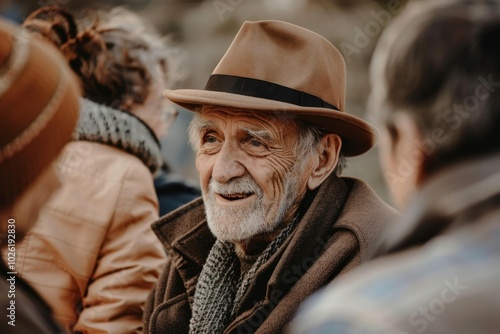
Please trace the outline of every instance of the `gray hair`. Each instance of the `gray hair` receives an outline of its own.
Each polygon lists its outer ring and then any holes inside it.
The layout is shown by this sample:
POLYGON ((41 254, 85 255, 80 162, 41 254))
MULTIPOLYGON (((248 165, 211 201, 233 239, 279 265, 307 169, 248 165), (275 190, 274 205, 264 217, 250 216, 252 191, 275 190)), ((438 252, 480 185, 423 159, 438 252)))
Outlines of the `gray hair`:
POLYGON ((415 2, 405 10, 385 32, 374 54, 372 65, 372 100, 377 101, 375 111, 393 138, 397 139, 398 134, 393 122, 396 112, 403 112, 412 117, 422 133, 426 148, 422 149, 426 156, 423 163, 423 172, 430 174, 452 163, 486 154, 498 152, 500 115, 500 91, 499 87, 500 75, 498 37, 500 33, 500 2, 484 0, 433 1, 415 2))
MULTIPOLYGON (((297 122, 300 130, 298 140, 295 144, 296 146, 295 151, 298 156, 304 156, 311 153, 316 151, 317 146, 321 144, 322 138, 330 133, 319 127, 303 121, 298 120, 297 122)), ((335 175, 340 176, 343 170, 347 165, 347 161, 345 156, 341 150, 339 156, 336 167, 333 172, 335 175)))

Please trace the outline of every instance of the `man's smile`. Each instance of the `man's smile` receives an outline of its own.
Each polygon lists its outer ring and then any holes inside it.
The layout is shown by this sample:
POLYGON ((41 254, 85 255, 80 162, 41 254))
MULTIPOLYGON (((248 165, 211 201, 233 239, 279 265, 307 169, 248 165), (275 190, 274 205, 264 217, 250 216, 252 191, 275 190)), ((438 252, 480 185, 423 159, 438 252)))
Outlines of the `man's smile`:
POLYGON ((225 203, 227 201, 231 202, 235 202, 247 199, 252 196, 255 195, 252 191, 251 193, 230 193, 226 194, 216 193, 216 195, 218 199, 222 199, 225 203))

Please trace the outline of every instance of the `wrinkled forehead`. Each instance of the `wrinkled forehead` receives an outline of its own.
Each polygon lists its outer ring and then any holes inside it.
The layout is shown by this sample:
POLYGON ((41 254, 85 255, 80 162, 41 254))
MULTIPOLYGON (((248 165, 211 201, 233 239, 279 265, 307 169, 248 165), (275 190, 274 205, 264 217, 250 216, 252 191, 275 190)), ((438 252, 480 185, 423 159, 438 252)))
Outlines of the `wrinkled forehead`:
POLYGON ((198 117, 202 119, 205 122, 214 123, 214 125, 224 126, 229 123, 241 125, 243 127, 249 127, 258 130, 258 129, 273 131, 288 131, 295 132, 298 128, 298 123, 290 115, 278 113, 270 113, 248 110, 243 110, 231 108, 211 106, 203 106, 198 117))

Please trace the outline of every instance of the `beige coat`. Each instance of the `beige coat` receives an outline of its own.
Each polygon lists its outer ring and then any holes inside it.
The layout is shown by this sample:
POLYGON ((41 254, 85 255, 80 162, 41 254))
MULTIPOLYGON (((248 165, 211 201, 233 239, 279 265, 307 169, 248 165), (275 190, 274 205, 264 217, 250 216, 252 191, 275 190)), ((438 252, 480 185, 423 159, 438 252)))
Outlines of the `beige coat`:
POLYGON ((62 182, 62 187, 42 210, 38 222, 22 243, 18 244, 17 268, 19 273, 53 308, 54 316, 69 329, 86 333, 134 333, 142 331, 142 312, 146 298, 158 277, 165 260, 164 252, 150 228, 150 223, 159 217, 151 171, 136 157, 109 145, 80 141, 68 144, 59 160, 54 167, 62 182))

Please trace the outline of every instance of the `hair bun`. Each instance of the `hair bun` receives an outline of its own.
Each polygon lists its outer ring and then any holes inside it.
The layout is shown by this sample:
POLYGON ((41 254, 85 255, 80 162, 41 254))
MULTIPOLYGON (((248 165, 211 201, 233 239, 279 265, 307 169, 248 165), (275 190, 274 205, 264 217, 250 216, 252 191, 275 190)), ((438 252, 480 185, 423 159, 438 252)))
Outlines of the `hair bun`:
POLYGON ((23 24, 23 27, 32 32, 38 33, 60 48, 69 41, 76 37, 77 33, 77 27, 73 15, 63 9, 56 6, 47 6, 37 10, 27 17, 23 24))
POLYGON ((62 52, 75 72, 79 73, 83 64, 88 64, 88 66, 96 61, 106 48, 104 41, 99 34, 91 30, 88 30, 81 33, 64 45, 61 49, 62 52))

